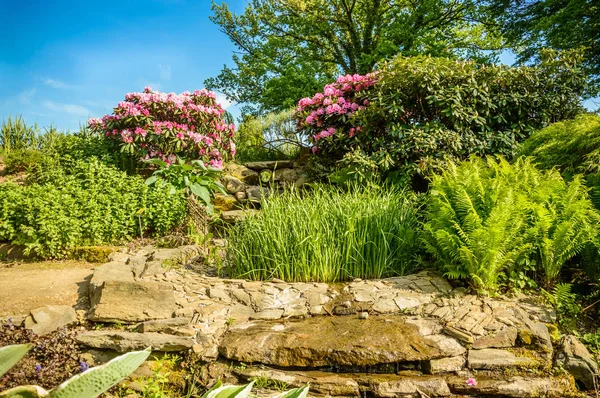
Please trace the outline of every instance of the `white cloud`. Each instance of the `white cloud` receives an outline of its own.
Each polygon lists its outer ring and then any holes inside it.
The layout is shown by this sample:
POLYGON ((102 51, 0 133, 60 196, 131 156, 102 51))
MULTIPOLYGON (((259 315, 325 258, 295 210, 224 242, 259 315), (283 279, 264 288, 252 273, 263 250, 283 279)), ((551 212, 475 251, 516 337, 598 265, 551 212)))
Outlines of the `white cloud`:
POLYGON ((44 84, 50 87, 58 89, 69 89, 74 87, 72 86, 71 86, 61 81, 49 78, 42 79, 44 84))
POLYGON ((166 65, 163 65, 159 64, 158 67, 160 71, 160 79, 163 81, 167 81, 171 80, 172 74, 171 70, 171 66, 170 64, 166 65))
POLYGON ((225 95, 217 92, 216 95, 216 101, 221 105, 223 109, 226 109, 230 107, 233 103, 227 99, 225 95))
POLYGON ((33 89, 25 90, 18 94, 18 101, 23 104, 30 104, 32 99, 36 92, 36 88, 31 88, 33 89))
POLYGON ((43 105, 50 110, 59 112, 63 112, 74 115, 81 116, 87 116, 92 113, 86 108, 80 105, 72 104, 66 104, 56 103, 52 101, 43 101, 43 105))

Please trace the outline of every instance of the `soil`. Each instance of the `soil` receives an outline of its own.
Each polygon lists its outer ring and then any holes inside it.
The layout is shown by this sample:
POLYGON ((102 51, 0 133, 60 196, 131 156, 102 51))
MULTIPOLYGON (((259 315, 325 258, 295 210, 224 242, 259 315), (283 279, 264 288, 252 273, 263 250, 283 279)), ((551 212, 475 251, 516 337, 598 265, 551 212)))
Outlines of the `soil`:
POLYGON ((79 309, 85 310, 89 307, 88 290, 88 283, 93 271, 93 264, 80 261, 45 261, 41 262, 28 262, 6 263, 0 264, 0 317, 11 315, 27 315, 30 310, 47 305, 69 305, 79 309))

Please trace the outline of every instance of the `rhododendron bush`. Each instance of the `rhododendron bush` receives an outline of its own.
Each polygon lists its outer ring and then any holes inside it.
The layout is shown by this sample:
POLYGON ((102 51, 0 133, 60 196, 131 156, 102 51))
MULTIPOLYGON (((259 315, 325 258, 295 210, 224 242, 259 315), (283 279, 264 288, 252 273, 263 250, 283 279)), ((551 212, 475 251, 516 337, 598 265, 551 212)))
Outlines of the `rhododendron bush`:
POLYGON ((135 154, 145 159, 158 158, 172 164, 177 156, 189 159, 200 159, 216 168, 221 168, 223 160, 235 154, 235 144, 232 139, 235 131, 235 126, 224 121, 223 116, 225 111, 216 101, 216 94, 205 89, 192 92, 185 92, 178 94, 157 92, 146 86, 144 92, 127 93, 125 100, 119 103, 112 114, 99 118, 93 118, 88 121, 89 128, 119 142, 123 151, 135 154))
POLYGON ((581 112, 581 97, 585 87, 585 78, 578 66, 578 54, 547 52, 541 56, 542 62, 535 66, 512 67, 504 65, 486 65, 449 59, 422 56, 414 57, 398 57, 381 65, 375 74, 343 76, 312 97, 300 100, 295 115, 300 132, 306 136, 323 162, 340 161, 335 167, 343 166, 352 175, 376 174, 388 176, 393 172, 395 177, 404 181, 423 182, 431 173, 444 168, 449 160, 463 159, 471 155, 501 154, 507 157, 513 156, 518 144, 535 130, 555 121, 571 118, 581 112))
POLYGON ((362 110, 370 104, 365 95, 366 91, 375 84, 378 76, 374 73, 365 75, 352 75, 340 76, 335 83, 326 85, 322 93, 317 93, 311 98, 304 98, 299 102, 295 115, 299 130, 305 134, 313 145, 312 149, 313 153, 319 152, 325 155, 344 153, 362 128, 352 117, 356 112, 362 110))

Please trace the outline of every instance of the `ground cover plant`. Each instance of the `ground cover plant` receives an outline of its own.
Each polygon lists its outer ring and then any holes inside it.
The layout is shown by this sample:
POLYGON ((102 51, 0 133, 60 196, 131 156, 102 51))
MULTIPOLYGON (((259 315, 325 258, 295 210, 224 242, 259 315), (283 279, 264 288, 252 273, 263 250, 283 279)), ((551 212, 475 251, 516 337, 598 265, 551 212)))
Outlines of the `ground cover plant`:
POLYGON ((594 239, 600 219, 589 198, 587 190, 579 177, 566 183, 557 171, 538 171, 529 159, 519 159, 512 165, 502 159, 473 158, 460 164, 450 163, 446 170, 432 178, 430 195, 427 201, 423 238, 426 250, 433 256, 435 264, 450 278, 468 279, 478 290, 495 292, 499 284, 519 288, 520 283, 534 278, 548 286, 555 283, 563 266, 589 243, 594 239))
POLYGON ((186 203, 184 197, 170 193, 169 187, 164 184, 149 188, 141 176, 130 176, 96 159, 75 161, 70 168, 47 168, 31 176, 27 185, 23 186, 10 183, 0 184, 0 240, 26 246, 27 251, 45 258, 66 257, 75 246, 82 246, 117 243, 144 234, 164 234, 181 223, 186 214, 186 203))
POLYGON ((527 138, 533 131, 554 122, 574 117, 581 112, 581 97, 586 85, 585 77, 577 66, 580 56, 576 53, 544 52, 541 64, 534 66, 513 67, 502 65, 483 65, 472 62, 422 56, 414 57, 399 56, 381 66, 375 75, 356 75, 343 77, 312 97, 300 100, 296 114, 299 129, 313 143, 313 150, 327 160, 340 160, 356 151, 361 151, 373 160, 380 173, 385 174, 396 171, 395 176, 405 180, 415 176, 426 176, 445 167, 446 163, 453 159, 463 159, 471 155, 499 154, 510 157, 514 154, 518 143, 527 138))
POLYGON ((279 196, 273 196, 263 203, 261 213, 248 218, 231 229, 229 236, 228 263, 232 276, 254 279, 278 278, 289 281, 337 281, 355 278, 377 278, 408 273, 413 270, 418 250, 417 235, 416 201, 412 193, 382 189, 367 189, 355 187, 346 191, 326 185, 318 185, 306 192, 291 190, 279 196))

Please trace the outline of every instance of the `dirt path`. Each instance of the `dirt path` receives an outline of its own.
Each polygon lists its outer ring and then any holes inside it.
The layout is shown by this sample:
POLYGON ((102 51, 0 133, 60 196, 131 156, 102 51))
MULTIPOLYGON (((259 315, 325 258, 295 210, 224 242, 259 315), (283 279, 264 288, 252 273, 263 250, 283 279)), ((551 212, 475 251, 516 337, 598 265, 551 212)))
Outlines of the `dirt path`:
POLYGON ((62 261, 60 262, 46 262, 24 263, 0 264, 0 317, 8 315, 25 315, 31 310, 46 305, 71 305, 79 309, 88 309, 88 283, 92 274, 93 264, 75 261, 62 261))

